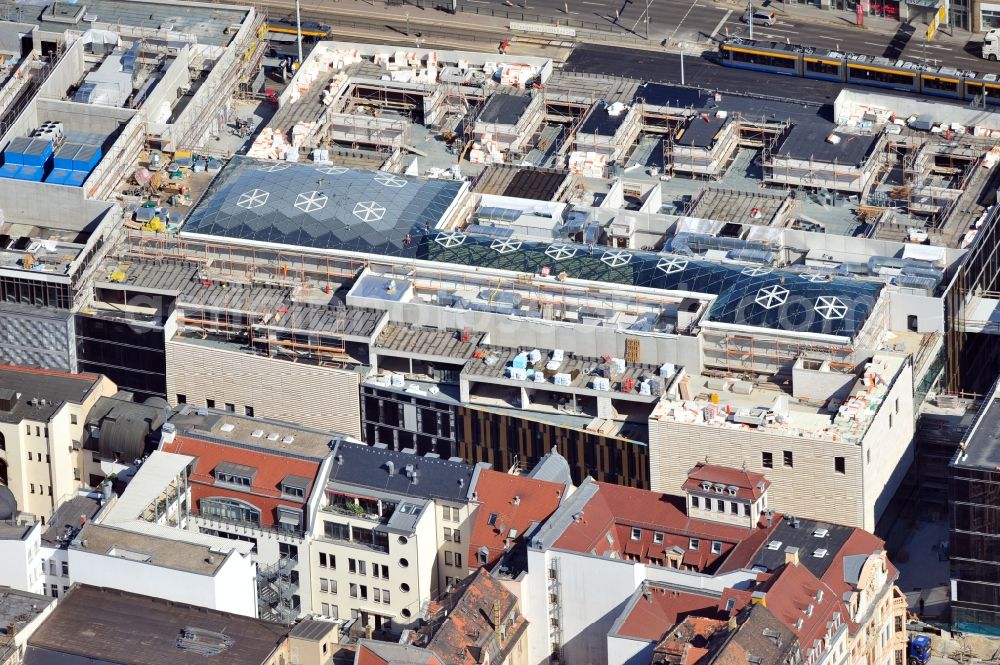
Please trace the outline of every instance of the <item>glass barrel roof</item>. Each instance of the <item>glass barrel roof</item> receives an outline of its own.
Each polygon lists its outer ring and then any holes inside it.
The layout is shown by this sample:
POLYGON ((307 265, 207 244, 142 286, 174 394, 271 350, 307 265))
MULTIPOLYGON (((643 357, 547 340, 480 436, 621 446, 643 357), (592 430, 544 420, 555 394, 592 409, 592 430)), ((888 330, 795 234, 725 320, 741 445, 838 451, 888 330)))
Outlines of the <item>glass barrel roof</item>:
POLYGON ((494 238, 449 231, 434 231, 415 240, 413 256, 420 259, 532 273, 537 273, 546 265, 554 275, 565 271, 568 277, 652 288, 717 296, 705 320, 729 324, 770 328, 776 330, 853 337, 863 325, 873 308, 882 288, 880 283, 831 276, 816 272, 794 272, 766 267, 721 264, 683 256, 565 243, 546 244, 510 238, 494 238))
POLYGON ((458 195, 462 186, 461 182, 411 178, 379 171, 349 169, 342 166, 279 162, 236 157, 214 180, 183 226, 183 232, 321 249, 336 249, 376 254, 395 254, 407 249, 407 239, 434 227, 458 195))

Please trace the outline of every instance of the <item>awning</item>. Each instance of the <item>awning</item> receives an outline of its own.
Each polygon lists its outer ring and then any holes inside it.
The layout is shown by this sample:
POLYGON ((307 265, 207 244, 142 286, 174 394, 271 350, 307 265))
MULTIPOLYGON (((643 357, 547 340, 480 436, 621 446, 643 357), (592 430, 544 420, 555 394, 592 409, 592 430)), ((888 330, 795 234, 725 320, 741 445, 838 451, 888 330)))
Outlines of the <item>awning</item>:
POLYGON ((301 524, 301 516, 297 515, 293 515, 285 512, 279 512, 279 523, 286 524, 292 526, 297 526, 301 524))

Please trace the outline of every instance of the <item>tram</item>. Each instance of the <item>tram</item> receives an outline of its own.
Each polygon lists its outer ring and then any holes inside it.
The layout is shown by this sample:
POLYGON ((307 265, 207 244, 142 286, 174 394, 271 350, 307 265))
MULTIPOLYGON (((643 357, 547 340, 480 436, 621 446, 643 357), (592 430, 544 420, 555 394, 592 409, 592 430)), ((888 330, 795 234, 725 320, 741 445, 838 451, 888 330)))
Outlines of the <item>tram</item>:
POLYGON ((721 63, 726 66, 797 77, 876 87, 919 94, 963 100, 985 99, 986 103, 1000 105, 1000 77, 996 74, 983 74, 948 66, 932 66, 874 56, 802 46, 780 42, 730 38, 720 43, 719 52, 721 63))
MULTIPOLYGON (((316 21, 306 20, 301 21, 301 30, 303 38, 316 39, 325 39, 329 37, 330 33, 330 27, 316 21)), ((287 19, 279 18, 277 19, 269 19, 267 25, 267 31, 272 33, 298 35, 298 28, 294 19, 287 19)))

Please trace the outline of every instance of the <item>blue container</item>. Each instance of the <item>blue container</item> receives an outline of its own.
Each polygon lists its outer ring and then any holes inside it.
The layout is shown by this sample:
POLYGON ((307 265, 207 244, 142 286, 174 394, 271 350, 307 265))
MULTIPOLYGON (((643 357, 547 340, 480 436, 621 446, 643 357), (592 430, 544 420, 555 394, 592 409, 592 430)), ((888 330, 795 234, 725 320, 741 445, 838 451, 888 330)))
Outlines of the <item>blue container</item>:
POLYGON ((45 175, 46 170, 44 166, 26 165, 28 164, 20 166, 18 174, 18 179, 37 182, 42 182, 45 175))
POLYGON ((511 366, 516 369, 527 369, 527 355, 522 353, 514 357, 511 362, 511 366))
POLYGON ((64 143, 54 155, 53 164, 56 169, 72 170, 74 168, 73 163, 83 145, 75 143, 64 143))
POLYGON ((16 163, 4 163, 0 168, 0 178, 17 179, 17 174, 20 168, 20 165, 16 163))
POLYGON ((82 187, 89 174, 81 171, 70 171, 66 179, 65 184, 71 186, 78 187, 82 187))
POLYGON ((81 145, 79 150, 73 160, 72 170, 89 173, 97 166, 102 156, 102 151, 100 146, 90 145, 81 145))
POLYGON ((64 185, 71 172, 71 171, 61 168, 55 168, 44 181, 48 184, 57 184, 64 185))
POLYGON ((41 167, 45 167, 49 161, 53 152, 52 143, 49 141, 33 139, 23 154, 24 158, 24 165, 41 167))
POLYGON ((31 143, 31 139, 27 138, 15 138, 9 143, 4 152, 5 163, 24 164, 24 153, 29 147, 31 143))

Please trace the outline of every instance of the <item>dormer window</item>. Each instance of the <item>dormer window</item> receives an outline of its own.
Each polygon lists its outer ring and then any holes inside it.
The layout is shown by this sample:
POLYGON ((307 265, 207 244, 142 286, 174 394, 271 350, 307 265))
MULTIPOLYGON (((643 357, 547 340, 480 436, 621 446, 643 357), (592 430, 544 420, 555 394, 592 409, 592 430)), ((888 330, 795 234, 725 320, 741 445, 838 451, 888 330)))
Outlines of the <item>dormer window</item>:
POLYGON ((725 485, 721 484, 714 484, 714 489, 716 493, 723 493, 726 489, 725 485))
POLYGON ((710 491, 712 487, 712 483, 709 481, 703 481, 701 484, 702 489, 705 491, 710 491))
POLYGON ((738 487, 734 486, 728 486, 727 489, 728 494, 732 496, 736 496, 738 492, 738 487))
POLYGON ((699 550, 700 544, 699 539, 695 538, 689 538, 689 550, 699 550))
POLYGON ((639 528, 631 528, 631 538, 633 541, 637 541, 641 539, 642 534, 642 530, 639 528))
POLYGON ((664 541, 664 532, 654 532, 653 541, 654 544, 662 544, 664 541))
POLYGON ((291 475, 285 477, 281 482, 281 492, 283 496, 295 499, 304 499, 310 483, 308 478, 291 475))
POLYGON ((221 462, 216 467, 214 471, 214 476, 217 483, 222 483, 244 487, 252 487, 257 471, 255 468, 229 462, 221 462))

